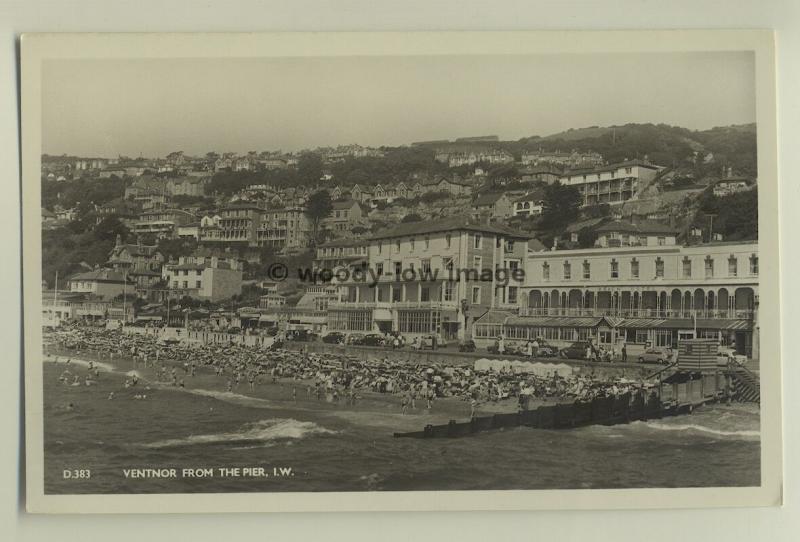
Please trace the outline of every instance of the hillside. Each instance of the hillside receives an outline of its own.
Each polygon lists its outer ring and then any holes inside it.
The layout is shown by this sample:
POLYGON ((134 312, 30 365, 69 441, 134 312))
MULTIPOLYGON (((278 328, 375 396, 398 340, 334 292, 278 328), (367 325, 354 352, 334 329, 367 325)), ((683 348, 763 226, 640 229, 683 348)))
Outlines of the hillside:
POLYGON ((549 151, 562 150, 595 151, 600 153, 606 161, 613 162, 637 158, 645 158, 659 165, 675 167, 705 159, 719 168, 729 167, 741 174, 756 176, 756 125, 752 124, 721 127, 698 131, 662 124, 628 124, 619 126, 574 129, 544 137, 535 136, 519 140, 515 146, 534 149, 539 148, 549 151))

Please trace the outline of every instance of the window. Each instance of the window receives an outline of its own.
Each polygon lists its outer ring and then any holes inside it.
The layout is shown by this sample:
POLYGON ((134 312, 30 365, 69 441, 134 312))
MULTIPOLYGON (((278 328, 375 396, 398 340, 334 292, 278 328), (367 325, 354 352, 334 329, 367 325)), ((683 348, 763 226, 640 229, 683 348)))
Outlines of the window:
POLYGON ((200 270, 196 270, 196 274, 197 276, 201 276, 202 275, 202 271, 200 270))
POLYGON ((451 281, 445 282, 444 295, 444 301, 453 301, 454 293, 454 288, 455 284, 451 281))
POLYGON ((477 249, 481 249, 482 247, 482 239, 481 234, 477 233, 475 234, 474 235, 474 248, 477 249))
POLYGON ((452 272, 454 267, 453 257, 448 257, 443 259, 444 266, 448 271, 452 272))
POLYGON ((510 286, 507 291, 507 303, 511 304, 515 304, 517 303, 518 291, 518 287, 510 286))
POLYGON ((565 261, 563 265, 563 279, 566 280, 571 280, 571 264, 567 261, 565 261))
POLYGON ((638 279, 639 277, 639 261, 635 258, 633 258, 630 264, 631 278, 638 279))
POLYGON ((750 256, 750 275, 758 275, 759 271, 759 265, 758 256, 754 254, 750 256))
POLYGON ((383 263, 382 262, 376 264, 376 272, 377 276, 379 276, 383 275, 384 267, 383 263))
POLYGON ((394 270, 395 276, 399 278, 401 276, 402 272, 402 262, 397 261, 399 262, 394 262, 394 270))
POLYGON ((506 243, 506 252, 513 252, 514 250, 514 241, 512 240, 508 240, 506 243))
POLYGON ((188 281, 183 281, 182 283, 182 287, 185 289, 189 288, 188 287, 188 281))
POLYGON ((446 234, 445 238, 446 240, 446 248, 451 248, 451 244, 452 238, 451 234, 446 234))
POLYGON ((178 287, 178 281, 176 280, 177 281, 173 281, 173 288, 177 289, 178 287))
POLYGON ((473 265, 474 269, 478 271, 482 271, 482 257, 480 256, 474 256, 473 261, 473 265))
POLYGON ((382 252, 382 242, 378 242, 377 249, 378 254, 381 254, 382 252))
POLYGON ((429 249, 430 247, 430 238, 431 237, 427 236, 424 239, 425 245, 425 249, 429 249))
POLYGON ((619 278, 619 266, 618 262, 614 259, 610 262, 610 272, 611 278, 619 278))
POLYGON ((549 280, 550 278, 550 268, 549 263, 545 262, 542 265, 542 274, 543 280, 549 280))
POLYGON ((399 253, 401 249, 401 243, 400 239, 397 239, 396 242, 396 252, 399 253))
POLYGON ((431 264, 430 259, 423 259, 421 262, 421 272, 429 274, 431 270, 431 264))
POLYGON ((508 269, 512 271, 518 269, 519 267, 519 261, 515 260, 508 260, 507 263, 508 269))
POLYGON ((664 246, 666 243, 666 238, 662 236, 661 235, 658 239, 657 244, 660 246, 664 246))
POLYGON ((195 284, 195 288, 200 289, 201 287, 201 282, 199 279, 195 284))
POLYGON ((376 288, 375 290, 376 294, 376 301, 379 302, 383 302, 384 300, 384 290, 380 288, 376 288))
POLYGON ((394 302, 398 302, 402 301, 402 292, 401 288, 397 287, 394 287, 392 291, 392 301, 394 302))
POLYGON ((472 288, 472 296, 471 300, 472 304, 480 304, 481 294, 481 288, 477 286, 472 288))
POLYGON ((415 248, 415 239, 416 238, 412 237, 410 239, 410 249, 412 252, 415 248))
POLYGON ((420 300, 424 302, 426 302, 430 301, 430 291, 429 287, 422 287, 420 293, 420 300))
POLYGON ((591 277, 591 271, 590 264, 588 261, 584 261, 583 264, 583 279, 590 279, 591 277))
POLYGON ((736 277, 738 274, 738 262, 735 256, 731 254, 728 260, 728 277, 736 277))
POLYGON ((692 274, 692 262, 690 258, 684 257, 682 264, 682 278, 691 278, 692 274))
POLYGON ((655 265, 655 270, 656 278, 663 278, 664 276, 664 262, 659 256, 656 260, 655 265))
POLYGON ((705 260, 705 278, 713 278, 714 274, 714 260, 708 255, 705 260))

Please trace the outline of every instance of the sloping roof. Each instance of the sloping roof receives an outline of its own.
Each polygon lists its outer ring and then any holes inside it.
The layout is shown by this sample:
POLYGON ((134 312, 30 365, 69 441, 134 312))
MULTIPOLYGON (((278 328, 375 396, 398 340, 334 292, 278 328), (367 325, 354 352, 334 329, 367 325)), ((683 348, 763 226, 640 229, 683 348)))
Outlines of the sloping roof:
MULTIPOLYGON (((83 281, 114 282, 124 283, 124 276, 121 272, 109 269, 98 269, 78 274, 71 277, 69 281, 74 281, 78 280, 83 281)), ((132 282, 129 278, 128 282, 132 282)))
POLYGON ((350 209, 354 206, 360 205, 355 200, 351 199, 345 200, 332 201, 332 210, 341 210, 350 209))
POLYGON ((529 238, 528 241, 528 249, 535 252, 539 252, 547 250, 547 248, 542 242, 535 238, 529 238))
POLYGON ((612 164, 588 168, 582 168, 569 170, 563 173, 562 176, 569 176, 592 173, 597 173, 614 171, 623 167, 636 167, 634 166, 645 167, 651 169, 658 169, 658 166, 642 160, 630 160, 612 164))
POLYGON ((154 245, 123 244, 115 246, 112 250, 112 255, 117 255, 124 250, 126 250, 133 256, 154 256, 158 251, 158 247, 154 245))
MULTIPOLYGON (((616 327, 630 329, 636 328, 643 329, 651 328, 666 329, 693 329, 695 326, 695 320, 688 318, 679 319, 671 318, 624 318, 616 327)), ((696 328, 701 329, 747 330, 752 328, 752 321, 745 319, 703 319, 701 318, 696 320, 696 328)))
POLYGON ((543 327, 596 327, 601 323, 606 322, 605 317, 555 317, 539 316, 535 317, 523 316, 512 316, 505 323, 509 325, 543 327))
POLYGON ((565 233, 570 233, 577 232, 584 228, 588 227, 592 227, 599 224, 605 220, 604 218, 593 218, 573 223, 565 229, 565 233))
POLYGON ((317 244, 317 248, 343 248, 359 246, 365 246, 368 244, 368 240, 364 239, 337 239, 339 240, 334 240, 318 245, 317 244))
POLYGON ((489 310, 483 315, 474 321, 474 324, 504 324, 509 317, 513 316, 513 313, 509 311, 493 310, 489 310))
POLYGON ((474 206, 494 205, 497 201, 504 197, 505 197, 505 193, 499 192, 497 193, 486 193, 481 195, 474 200, 473 205, 474 206))
POLYGON ((625 232, 642 234, 651 233, 678 234, 677 230, 667 225, 658 222, 646 221, 634 224, 629 222, 618 220, 614 220, 597 228, 597 232, 625 232))
POLYGON ((438 220, 408 223, 403 224, 377 232, 369 238, 373 240, 448 231, 471 231, 496 234, 526 240, 530 238, 530 234, 509 229, 501 226, 472 222, 462 217, 457 216, 438 220))

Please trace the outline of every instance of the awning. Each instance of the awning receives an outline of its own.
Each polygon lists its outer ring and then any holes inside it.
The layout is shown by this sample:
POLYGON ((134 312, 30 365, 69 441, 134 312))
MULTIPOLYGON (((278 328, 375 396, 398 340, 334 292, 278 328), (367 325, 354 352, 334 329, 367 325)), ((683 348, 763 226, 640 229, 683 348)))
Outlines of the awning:
POLYGON ((732 330, 748 330, 752 328, 752 324, 749 320, 733 319, 697 319, 696 324, 694 320, 689 318, 670 319, 660 318, 626 318, 617 325, 618 328, 629 329, 692 329, 696 328, 701 329, 732 330))
POLYGON ((592 328, 597 327, 600 323, 605 322, 605 317, 528 317, 510 316, 504 324, 514 326, 537 327, 583 327, 592 328))
POLYGON ((513 316, 513 313, 507 311, 493 310, 489 310, 483 315, 476 320, 475 320, 474 324, 503 324, 508 318, 513 316))
POLYGON ((632 318, 630 319, 625 319, 616 327, 628 329, 647 329, 660 327, 665 321, 665 319, 643 318, 632 318))
POLYGON ((393 321, 392 315, 390 310, 385 308, 377 308, 373 310, 373 314, 372 316, 374 321, 393 321))

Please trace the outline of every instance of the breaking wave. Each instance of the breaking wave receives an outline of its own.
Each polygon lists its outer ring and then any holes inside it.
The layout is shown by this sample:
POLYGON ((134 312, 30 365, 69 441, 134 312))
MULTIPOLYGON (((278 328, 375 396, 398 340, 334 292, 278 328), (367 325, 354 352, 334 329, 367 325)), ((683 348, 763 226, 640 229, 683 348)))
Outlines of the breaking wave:
POLYGON ((695 424, 667 424, 655 422, 649 422, 645 423, 648 428, 665 431, 691 431, 718 436, 729 437, 736 437, 749 439, 753 438, 757 439, 760 438, 760 431, 756 430, 726 430, 713 428, 695 424))
POLYGON ((267 419, 247 424, 240 431, 203 435, 193 435, 183 438, 164 440, 142 445, 148 448, 165 448, 200 445, 271 443, 282 440, 300 439, 313 435, 332 434, 336 432, 320 426, 312 422, 300 421, 292 419, 267 419))

